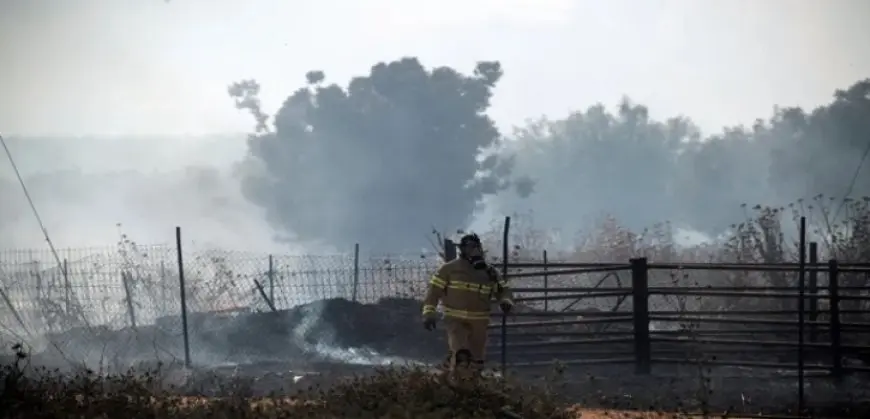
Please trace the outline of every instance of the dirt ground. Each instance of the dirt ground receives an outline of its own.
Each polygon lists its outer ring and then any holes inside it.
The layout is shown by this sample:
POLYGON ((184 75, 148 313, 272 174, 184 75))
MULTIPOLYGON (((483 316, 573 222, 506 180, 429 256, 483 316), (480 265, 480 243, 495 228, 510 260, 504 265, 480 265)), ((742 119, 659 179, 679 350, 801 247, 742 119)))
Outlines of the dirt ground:
MULTIPOLYGON (((205 313, 193 313, 189 320, 191 351, 196 372, 178 384, 194 384, 201 389, 210 385, 208 375, 249 377, 254 394, 316 383, 329 383, 333 378, 371 369, 375 358, 413 359, 425 363, 439 362, 443 357, 446 347, 443 331, 427 332, 420 325, 420 303, 412 299, 393 298, 381 300, 376 304, 362 304, 342 299, 322 300, 278 312, 254 313, 228 317, 205 313)), ((699 398, 711 398, 721 411, 736 406, 771 409, 795 405, 796 379, 775 372, 738 369, 715 371, 706 384, 700 379, 697 366, 655 366, 655 376, 634 376, 632 365, 582 366, 568 367, 565 379, 571 383, 564 390, 585 406, 660 406, 662 400, 672 403, 696 403, 699 398), (700 396, 698 392, 709 392, 713 396, 700 396)), ((58 368, 66 366, 61 360, 102 360, 104 356, 120 369, 153 365, 155 359, 179 367, 183 352, 179 322, 169 320, 135 329, 97 330, 76 329, 51 336, 56 345, 32 357, 33 364, 58 368)), ((870 380, 853 378, 837 387, 823 381, 807 383, 808 400, 814 403, 837 403, 851 399, 870 399, 870 380)), ((587 410, 583 417, 620 414, 620 410, 609 411, 587 410)), ((522 370, 518 373, 534 380, 547 371, 522 370)), ((602 344, 594 347, 604 353, 615 349, 602 344)))
MULTIPOLYGON (((702 415, 677 414, 678 413, 644 411, 611 409, 589 408, 578 405, 568 408, 573 418, 594 419, 687 419, 702 418, 702 415)), ((200 397, 186 397, 181 400, 184 406, 193 408, 208 404, 211 399, 200 397)), ((258 406, 267 407, 274 405, 274 401, 268 399, 251 402, 253 406, 258 406)), ((293 399, 285 399, 280 402, 291 407, 294 403, 293 399)), ((727 418, 734 419, 748 419, 744 417, 727 415, 727 418)))

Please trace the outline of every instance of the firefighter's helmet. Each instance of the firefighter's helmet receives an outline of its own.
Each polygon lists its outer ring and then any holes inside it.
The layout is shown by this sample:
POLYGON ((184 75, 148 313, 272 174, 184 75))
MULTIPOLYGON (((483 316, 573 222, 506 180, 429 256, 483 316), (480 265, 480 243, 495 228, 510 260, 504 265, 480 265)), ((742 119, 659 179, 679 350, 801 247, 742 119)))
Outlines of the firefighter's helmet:
POLYGON ((459 245, 460 249, 461 248, 471 245, 476 246, 481 246, 481 240, 477 234, 472 233, 464 235, 460 240, 459 245))

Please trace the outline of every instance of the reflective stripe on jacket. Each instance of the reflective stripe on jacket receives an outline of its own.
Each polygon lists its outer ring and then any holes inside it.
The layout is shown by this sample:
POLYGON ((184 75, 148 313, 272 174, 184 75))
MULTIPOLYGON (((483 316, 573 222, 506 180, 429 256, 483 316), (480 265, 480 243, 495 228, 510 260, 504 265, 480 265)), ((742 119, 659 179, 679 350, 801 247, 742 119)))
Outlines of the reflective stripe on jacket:
POLYGON ((435 314, 435 309, 439 302, 444 306, 444 316, 472 320, 478 320, 489 319, 493 300, 511 302, 512 294, 506 281, 502 280, 497 271, 491 267, 484 270, 476 269, 465 259, 456 259, 442 265, 432 277, 429 283, 423 306, 423 316, 430 316, 435 314))

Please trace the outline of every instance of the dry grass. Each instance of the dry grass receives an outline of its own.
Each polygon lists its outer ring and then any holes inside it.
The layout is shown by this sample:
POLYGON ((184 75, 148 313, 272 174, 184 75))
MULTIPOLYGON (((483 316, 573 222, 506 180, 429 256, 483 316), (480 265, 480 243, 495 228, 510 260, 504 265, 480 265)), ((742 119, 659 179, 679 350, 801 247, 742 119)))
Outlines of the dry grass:
POLYGON ((135 418, 453 418, 521 417, 526 418, 569 418, 573 416, 553 393, 493 378, 451 380, 443 375, 416 368, 384 369, 373 375, 348 378, 327 388, 310 387, 291 396, 252 398, 239 391, 229 391, 222 397, 182 396, 161 384, 155 373, 117 375, 102 377, 88 371, 67 377, 51 371, 27 371, 27 356, 19 351, 16 364, 3 367, 1 376, 3 385, 0 401, 2 417, 24 419, 73 417, 90 418, 116 417, 135 418))
POLYGON ((251 397, 242 389, 229 384, 221 397, 183 395, 182 390, 161 384, 159 371, 102 376, 87 370, 75 375, 62 375, 56 371, 31 370, 27 363, 27 356, 17 347, 17 362, 0 369, 0 417, 12 419, 67 418, 190 418, 371 418, 422 419, 461 418, 476 419, 493 418, 602 419, 633 418, 656 419, 702 417, 686 414, 622 410, 588 409, 567 403, 548 386, 529 386, 512 379, 486 378, 451 378, 428 370, 410 367, 378 370, 374 375, 349 377, 325 388, 311 387, 287 396, 251 397))
MULTIPOLYGON (((692 417, 681 413, 591 409, 572 405, 559 397, 558 392, 543 386, 533 386, 512 380, 485 379, 450 382, 425 370, 410 368, 380 371, 375 375, 350 378, 326 388, 311 387, 292 396, 254 398, 230 385, 221 398, 192 396, 162 384, 157 374, 135 373, 102 377, 86 372, 73 376, 50 371, 25 371, 26 357, 19 353, 18 364, 4 367, 0 373, 0 418, 98 418, 102 417, 151 418, 447 418, 653 418, 692 417)), ((593 261, 624 261, 630 257, 645 256, 657 261, 778 262, 795 259, 795 245, 782 231, 790 229, 789 221, 798 215, 810 215, 813 239, 820 241, 821 259, 836 257, 845 261, 870 260, 870 236, 867 227, 870 220, 870 200, 848 203, 843 221, 835 222, 827 218, 829 212, 818 203, 816 209, 780 209, 760 208, 743 223, 734 226, 730 237, 717 245, 678 249, 673 244, 673 235, 667 224, 639 234, 628 232, 611 219, 602 224, 601 230, 566 254, 552 256, 552 260, 593 261)), ((512 260, 532 260, 552 243, 546 234, 528 225, 510 240, 514 242, 512 260)), ((776 275, 704 273, 702 277, 686 278, 672 274, 675 280, 697 283, 735 284, 775 283, 784 279, 776 275)), ((759 303, 752 301, 711 301, 718 308, 736 308, 759 303)), ((552 286, 576 285, 571 281, 590 281, 584 277, 560 277, 552 279, 552 286)), ((844 285, 866 285, 866 277, 845 277, 844 285)), ((498 255, 498 235, 493 233, 487 242, 498 255)), ((420 291, 409 287, 410 295, 420 295, 420 291)))
MULTIPOLYGON (((797 263, 799 258, 798 233, 799 218, 807 217, 807 241, 818 243, 818 260, 824 263, 833 258, 844 264, 870 261, 870 197, 843 200, 819 195, 809 200, 799 200, 783 207, 743 206, 744 219, 734 223, 717 240, 695 245, 677 245, 677 229, 667 221, 641 231, 631 231, 613 217, 605 217, 597 221, 590 230, 572 233, 545 230, 536 225, 533 213, 511 215, 510 262, 541 262, 547 248, 549 262, 627 263, 630 258, 643 257, 658 263, 797 263)), ((768 286, 787 287, 796 285, 797 276, 780 272, 692 271, 650 271, 650 286, 768 286)), ((760 300, 756 298, 706 297, 701 301, 689 301, 685 298, 655 296, 650 299, 651 310, 733 310, 792 309, 785 306, 795 302, 760 300)), ((607 274, 549 275, 549 286, 553 288, 598 286, 607 287, 629 287, 628 274, 616 272, 607 274)), ((502 221, 498 220, 482 236, 493 261, 497 262, 502 252, 502 221)), ((840 274, 840 284, 844 287, 865 287, 870 285, 865 274, 840 274)), ((615 297, 587 298, 582 308, 612 309, 618 304, 615 297)), ((870 306, 857 300, 841 301, 841 310, 867 310, 870 306)), ((513 280, 517 287, 541 287, 541 278, 523 278, 513 280)), ((862 315, 853 314, 849 321, 865 321, 862 315)), ((827 279, 822 274, 818 285, 825 288, 827 279)), ((559 309, 558 302, 552 301, 549 306, 559 309)), ((526 271, 541 271, 537 268, 526 271)))

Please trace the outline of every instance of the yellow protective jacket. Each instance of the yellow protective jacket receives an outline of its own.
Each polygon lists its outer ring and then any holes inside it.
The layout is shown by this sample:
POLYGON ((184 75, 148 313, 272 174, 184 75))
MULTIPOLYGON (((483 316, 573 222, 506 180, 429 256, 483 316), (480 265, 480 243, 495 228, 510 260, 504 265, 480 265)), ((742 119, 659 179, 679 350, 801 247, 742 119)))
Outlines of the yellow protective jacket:
POLYGON ((493 267, 489 266, 485 269, 475 269, 467 259, 457 258, 442 265, 431 278, 424 300, 423 311, 423 317, 435 316, 435 309, 439 302, 443 305, 445 317, 472 320, 490 319, 492 301, 512 303, 512 293, 507 283, 493 267))

